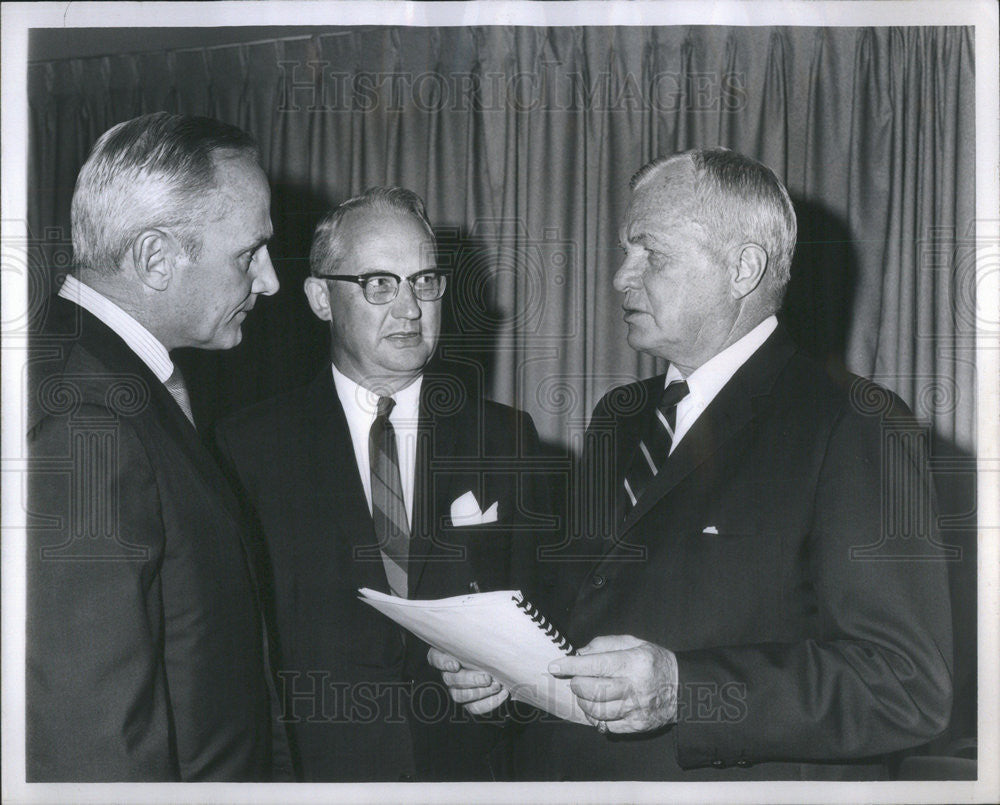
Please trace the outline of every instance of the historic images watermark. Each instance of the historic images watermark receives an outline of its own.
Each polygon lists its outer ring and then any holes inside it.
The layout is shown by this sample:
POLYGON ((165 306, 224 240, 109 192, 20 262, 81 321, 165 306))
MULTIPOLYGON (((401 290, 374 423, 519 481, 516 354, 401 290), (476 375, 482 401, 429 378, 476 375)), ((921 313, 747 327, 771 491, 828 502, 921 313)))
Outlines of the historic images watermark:
MULTIPOLYGON (((562 722, 559 718, 524 702, 523 698, 545 699, 544 691, 525 691, 531 696, 521 697, 516 687, 510 691, 511 697, 499 708, 488 714, 473 717, 465 708, 453 702, 446 686, 438 681, 426 680, 407 682, 373 680, 350 683, 337 681, 329 670, 283 671, 277 673, 283 705, 280 721, 291 724, 347 724, 404 723, 410 718, 426 724, 512 721, 520 724, 562 722)), ((684 723, 740 723, 749 713, 747 686, 741 682, 689 681, 678 684, 677 721, 684 723)), ((552 688, 565 682, 550 677, 545 683, 552 688)))
POLYGON ((339 112, 371 112, 396 113, 410 108, 429 113, 474 111, 491 112, 558 112, 597 111, 608 112, 649 110, 655 112, 698 111, 739 112, 747 103, 746 76, 739 71, 678 72, 664 71, 641 77, 629 72, 619 73, 605 72, 587 73, 569 70, 557 62, 541 62, 538 71, 490 72, 395 72, 347 71, 333 69, 327 60, 279 61, 279 111, 328 113, 339 112))

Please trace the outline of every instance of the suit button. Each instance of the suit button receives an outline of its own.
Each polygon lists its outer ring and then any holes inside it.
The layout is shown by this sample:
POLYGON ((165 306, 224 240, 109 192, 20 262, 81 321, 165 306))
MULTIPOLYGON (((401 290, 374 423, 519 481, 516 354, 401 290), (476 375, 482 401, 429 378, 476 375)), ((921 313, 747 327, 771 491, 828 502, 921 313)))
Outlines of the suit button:
POLYGON ((600 574, 595 574, 591 580, 592 584, 595 588, 599 588, 604 586, 606 582, 606 578, 600 574))
POLYGON ((743 759, 736 761, 736 766, 742 768, 748 768, 753 765, 750 761, 743 759))
POLYGON ((717 759, 712 761, 711 765, 715 768, 722 769, 720 768, 725 768, 725 763, 722 759, 717 759))
POLYGON ((398 782, 413 782, 414 779, 412 775, 404 772, 401 772, 398 777, 398 782))

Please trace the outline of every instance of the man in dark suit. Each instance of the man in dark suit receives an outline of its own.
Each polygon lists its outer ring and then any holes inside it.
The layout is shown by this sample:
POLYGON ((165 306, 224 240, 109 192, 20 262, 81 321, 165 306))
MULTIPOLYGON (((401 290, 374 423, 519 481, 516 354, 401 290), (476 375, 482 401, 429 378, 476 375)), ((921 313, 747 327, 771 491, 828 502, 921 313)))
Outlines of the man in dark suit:
POLYGON ((332 361, 309 386, 262 403, 221 423, 216 438, 260 523, 272 565, 287 719, 301 756, 303 779, 311 781, 485 780, 506 775, 501 727, 477 722, 454 704, 426 659, 427 647, 357 598, 360 586, 412 598, 437 598, 493 589, 532 588, 533 538, 545 505, 537 472, 530 472, 539 441, 529 416, 482 398, 483 389, 455 372, 457 364, 435 358, 447 274, 437 268, 434 237, 419 196, 400 188, 375 188, 342 204, 319 224, 314 237, 305 292, 314 315, 330 324, 332 361))
POLYGON ((27 778, 32 781, 245 781, 271 779, 270 706, 261 619, 237 501, 195 430, 186 389, 168 351, 178 347, 229 349, 241 341, 241 323, 259 295, 279 289, 266 244, 271 235, 268 186, 252 139, 239 129, 214 120, 157 113, 120 123, 99 138, 79 175, 72 202, 72 231, 76 268, 47 307, 42 325, 32 333, 27 611, 26 725, 27 778))
MULTIPOLYGON (((560 579, 561 601, 549 604, 581 652, 553 663, 551 673, 566 678, 596 730, 567 723, 531 723, 519 743, 515 768, 519 779, 713 780, 878 778, 884 774, 883 755, 926 742, 945 728, 950 710, 952 653, 946 568, 935 548, 933 496, 921 433, 896 395, 856 377, 833 377, 797 350, 775 319, 789 276, 797 224, 786 190, 767 167, 726 149, 708 149, 657 160, 637 173, 621 239, 626 258, 616 274, 631 347, 670 361, 667 374, 613 391, 597 404, 588 430, 586 466, 605 475, 604 489, 617 511, 607 537, 593 532, 566 545, 558 558, 575 558, 560 579)), ((469 687, 463 671, 446 672, 458 698, 479 713, 494 703, 469 687)))

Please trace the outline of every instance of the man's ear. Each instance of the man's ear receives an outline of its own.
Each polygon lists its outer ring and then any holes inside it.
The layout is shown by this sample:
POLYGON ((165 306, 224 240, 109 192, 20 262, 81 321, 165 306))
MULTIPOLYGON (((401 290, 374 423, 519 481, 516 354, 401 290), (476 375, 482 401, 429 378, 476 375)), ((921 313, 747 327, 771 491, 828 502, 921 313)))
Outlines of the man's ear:
POLYGON ((732 269, 732 290, 734 298, 741 299, 747 296, 757 288, 763 278, 767 267, 768 259, 767 252, 759 245, 752 243, 745 243, 737 249, 732 269))
POLYGON ((305 279, 304 284, 304 290, 310 307, 315 315, 320 319, 324 321, 332 321, 332 315, 328 287, 326 282, 319 278, 310 276, 305 279))
POLYGON ((131 257, 134 271, 144 285, 158 291, 165 291, 170 283, 174 273, 177 253, 180 245, 169 234, 158 229, 150 229, 141 232, 133 242, 131 250, 131 257))

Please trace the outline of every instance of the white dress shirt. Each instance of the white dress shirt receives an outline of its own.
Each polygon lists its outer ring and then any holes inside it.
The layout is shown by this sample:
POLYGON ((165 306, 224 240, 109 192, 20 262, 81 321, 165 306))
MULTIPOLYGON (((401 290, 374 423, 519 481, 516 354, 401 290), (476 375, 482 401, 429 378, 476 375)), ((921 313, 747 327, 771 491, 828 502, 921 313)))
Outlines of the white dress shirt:
MULTIPOLYGON (((369 452, 369 433, 376 416, 379 395, 361 386, 339 371, 335 365, 331 364, 334 383, 347 420, 359 472, 369 510, 372 510, 369 452)), ((408 519, 412 523, 420 391, 423 377, 419 376, 411 384, 392 395, 395 405, 389 415, 396 437, 400 477, 408 519)))
POLYGON ((174 365, 165 346, 139 322, 113 302, 72 275, 67 275, 57 295, 75 303, 89 312, 105 324, 124 340, 127 346, 147 365, 161 383, 165 383, 174 372, 174 365))
POLYGON ((685 378, 673 364, 669 366, 665 381, 665 387, 675 380, 687 380, 690 393, 677 404, 676 425, 670 450, 671 454, 686 433, 739 368, 750 358, 776 329, 778 319, 773 315, 766 319, 744 336, 716 355, 685 378))

